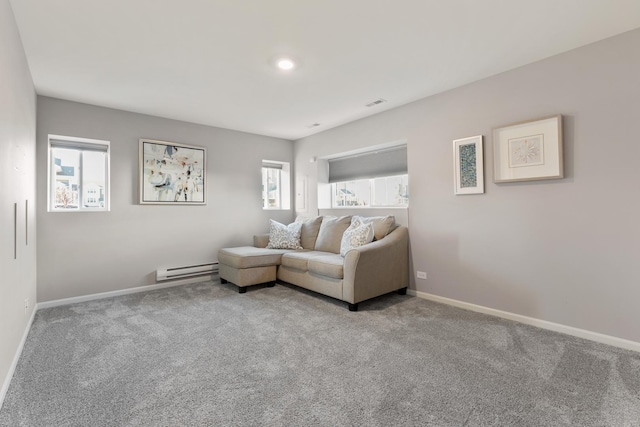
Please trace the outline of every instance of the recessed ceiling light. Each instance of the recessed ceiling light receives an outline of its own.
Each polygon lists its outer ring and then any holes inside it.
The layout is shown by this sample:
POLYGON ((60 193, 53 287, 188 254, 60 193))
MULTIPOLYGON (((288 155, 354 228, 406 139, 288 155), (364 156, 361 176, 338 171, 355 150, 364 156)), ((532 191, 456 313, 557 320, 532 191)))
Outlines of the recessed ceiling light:
POLYGON ((295 63, 292 59, 288 58, 282 58, 278 59, 277 64, 276 64, 279 69, 287 71, 287 70, 291 70, 295 67, 295 63))
POLYGON ((296 58, 289 55, 277 55, 270 60, 271 64, 276 68, 283 71, 290 71, 300 67, 300 62, 296 58))

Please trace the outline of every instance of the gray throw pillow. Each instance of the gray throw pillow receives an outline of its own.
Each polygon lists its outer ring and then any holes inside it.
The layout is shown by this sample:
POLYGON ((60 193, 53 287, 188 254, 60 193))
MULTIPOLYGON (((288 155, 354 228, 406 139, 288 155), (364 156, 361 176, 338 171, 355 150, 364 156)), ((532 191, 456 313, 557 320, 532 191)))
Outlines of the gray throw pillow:
POLYGON ((334 253, 336 254, 340 253, 340 247, 342 238, 344 231, 351 225, 351 216, 344 216, 339 218, 333 217, 324 217, 321 224, 315 246, 315 250, 334 253))

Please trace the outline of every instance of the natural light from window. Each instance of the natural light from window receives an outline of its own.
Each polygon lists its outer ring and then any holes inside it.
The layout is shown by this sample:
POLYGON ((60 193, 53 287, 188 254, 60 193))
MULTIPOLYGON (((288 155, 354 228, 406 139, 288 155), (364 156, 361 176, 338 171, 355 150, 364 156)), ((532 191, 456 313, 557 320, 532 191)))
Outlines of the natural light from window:
POLYGON ((386 207, 404 207, 408 206, 409 197, 408 182, 408 175, 399 175, 397 176, 381 177, 332 183, 332 207, 336 208, 345 207, 353 208, 386 207))
POLYGON ((109 147, 108 142, 66 137, 58 137, 50 136, 49 191, 49 211, 81 211, 96 210, 101 211, 108 210, 108 183, 109 147))
POLYGON ((290 167, 289 163, 263 160, 262 165, 262 203, 263 209, 283 210, 290 209, 290 167))

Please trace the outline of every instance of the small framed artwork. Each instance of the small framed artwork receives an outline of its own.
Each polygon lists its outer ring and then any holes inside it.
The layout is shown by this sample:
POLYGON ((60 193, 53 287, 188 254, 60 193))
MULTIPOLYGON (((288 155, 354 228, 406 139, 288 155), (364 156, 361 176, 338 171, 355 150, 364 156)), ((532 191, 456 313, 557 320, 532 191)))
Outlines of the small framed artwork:
POLYGON ((483 135, 453 140, 454 168, 454 191, 455 195, 484 193, 483 147, 483 135))
POLYGON ((557 115, 530 121, 521 122, 493 129, 494 169, 494 179, 495 183, 563 178, 563 152, 562 129, 562 115, 557 115))
POLYGON ((140 204, 179 205, 206 205, 206 148, 170 142, 146 139, 139 139, 139 182, 140 204))

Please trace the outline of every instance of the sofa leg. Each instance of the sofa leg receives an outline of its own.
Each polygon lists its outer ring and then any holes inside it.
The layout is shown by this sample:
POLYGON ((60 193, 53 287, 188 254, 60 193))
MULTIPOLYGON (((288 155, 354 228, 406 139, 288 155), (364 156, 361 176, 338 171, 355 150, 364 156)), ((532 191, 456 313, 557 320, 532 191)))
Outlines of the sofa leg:
POLYGON ((403 287, 405 288, 398 289, 397 292, 400 295, 406 295, 407 291, 407 287, 403 287))
POLYGON ((350 304, 349 302, 348 307, 349 311, 356 312, 354 311, 358 311, 358 303, 354 304, 350 304))
POLYGON ((229 282, 225 279, 223 278, 220 278, 220 282, 221 284, 225 284, 229 282))
POLYGON ((238 287, 238 293, 242 294, 247 292, 247 288, 245 287, 238 287))
POLYGON ((271 282, 268 282, 266 285, 266 287, 273 287, 277 284, 276 283, 275 281, 271 282))

